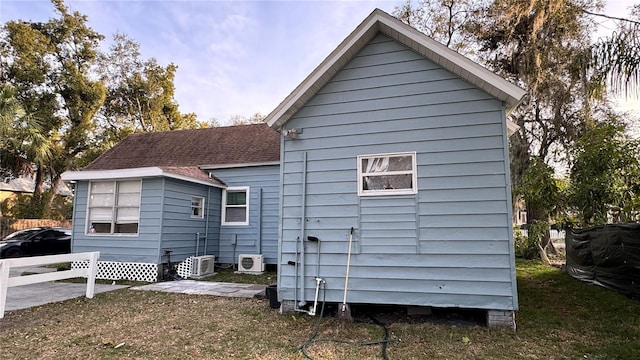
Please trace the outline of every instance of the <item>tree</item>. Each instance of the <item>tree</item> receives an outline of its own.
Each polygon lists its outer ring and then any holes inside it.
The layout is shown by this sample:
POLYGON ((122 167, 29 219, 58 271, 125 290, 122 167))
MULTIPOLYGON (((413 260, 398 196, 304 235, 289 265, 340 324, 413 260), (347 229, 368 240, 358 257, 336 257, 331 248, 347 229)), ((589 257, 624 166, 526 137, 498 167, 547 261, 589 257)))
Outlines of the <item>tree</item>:
POLYGON ((616 32, 596 42, 586 50, 581 60, 585 63, 587 68, 594 73, 591 90, 596 94, 603 92, 607 85, 617 93, 623 93, 628 96, 631 92, 640 95, 637 90, 640 85, 640 4, 635 4, 630 11, 631 17, 627 19, 613 17, 602 14, 588 12, 590 16, 607 18, 617 21, 618 25, 616 32))
POLYGON ((472 17, 480 12, 481 0, 419 0, 416 6, 410 0, 406 0, 404 4, 395 7, 392 13, 397 18, 427 35, 442 44, 468 56, 472 56, 474 43, 471 39, 471 34, 467 31, 466 27, 470 22, 472 17))
POLYGON ((48 138, 42 134, 42 128, 38 122, 30 116, 28 116, 21 105, 15 97, 15 91, 9 84, 0 84, 0 178, 12 178, 24 174, 30 174, 32 171, 31 165, 27 159, 35 159, 39 161, 45 161, 50 155, 50 143, 48 138))
POLYGON ((174 82, 177 65, 171 64, 165 67, 159 65, 156 59, 142 60, 140 56, 140 45, 123 34, 116 34, 108 53, 101 54, 98 69, 99 74, 108 89, 105 104, 100 113, 100 131, 98 135, 104 148, 109 148, 131 133, 138 132, 166 131, 171 130, 196 128, 199 127, 195 113, 181 114, 174 98, 175 89, 174 82))
MULTIPOLYGON (((546 193, 551 200, 559 192, 553 186, 553 173, 549 164, 567 164, 572 154, 571 149, 582 135, 607 119, 612 112, 606 98, 605 80, 626 86, 637 86, 639 57, 637 22, 627 20, 616 35, 597 43, 592 43, 591 36, 597 25, 593 19, 598 17, 601 4, 595 0, 494 0, 487 4, 464 1, 423 1, 417 9, 408 2, 393 13, 401 19, 423 30, 448 46, 455 43, 455 39, 474 39, 480 46, 474 54, 475 59, 528 91, 528 95, 518 109, 510 117, 521 129, 510 138, 511 172, 514 198, 522 196, 527 200, 527 216, 529 225, 547 223, 554 208, 553 201, 537 196, 546 193), (432 14, 457 14, 473 14, 472 17, 435 16, 432 14), (465 10, 452 11, 454 4, 465 10), (455 29, 449 32, 435 29, 455 29)), ((543 237, 543 246, 552 248, 547 235, 543 237)))
POLYGON ((588 130, 577 142, 573 152, 573 158, 570 177, 571 185, 569 196, 570 203, 579 216, 580 225, 585 226, 597 225, 607 223, 609 215, 613 216, 614 222, 624 222, 635 221, 640 207, 640 143, 629 138, 625 132, 625 127, 613 113, 607 120, 588 130))
POLYGON ((105 97, 105 89, 101 82, 93 79, 91 75, 91 68, 95 64, 99 42, 104 38, 87 26, 87 17, 76 12, 71 13, 61 0, 51 0, 60 17, 50 19, 47 23, 16 21, 7 22, 4 27, 6 36, 2 37, 3 61, 2 65, 6 70, 6 81, 15 87, 18 99, 27 113, 41 123, 44 132, 51 142, 51 156, 46 160, 34 158, 27 159, 36 167, 36 186, 33 198, 34 204, 41 203, 45 214, 51 203, 41 201, 46 177, 51 179, 51 190, 54 194, 61 182, 61 173, 73 167, 82 153, 91 148, 94 125, 93 117, 102 105, 105 97))
POLYGON ((243 125, 254 124, 260 124, 264 122, 264 120, 265 116, 258 112, 248 117, 241 116, 239 115, 235 115, 231 116, 228 122, 231 126, 243 125))
POLYGON ((34 145, 19 158, 30 167, 35 165, 36 185, 32 208, 39 203, 44 217, 54 200, 53 196, 44 198, 44 184, 47 179, 51 182, 51 192, 55 193, 61 181, 61 174, 67 170, 82 167, 130 133, 138 131, 160 131, 199 127, 195 114, 181 114, 174 99, 174 80, 177 67, 173 64, 163 67, 154 59, 144 61, 139 58, 139 45, 124 35, 117 35, 110 54, 99 54, 99 44, 105 37, 89 28, 86 15, 69 11, 62 0, 51 0, 59 17, 43 22, 10 21, 4 24, 0 39, 0 76, 3 83, 10 84, 15 90, 15 97, 30 119, 38 121, 47 144, 49 155, 45 158, 32 151, 42 148, 34 145))

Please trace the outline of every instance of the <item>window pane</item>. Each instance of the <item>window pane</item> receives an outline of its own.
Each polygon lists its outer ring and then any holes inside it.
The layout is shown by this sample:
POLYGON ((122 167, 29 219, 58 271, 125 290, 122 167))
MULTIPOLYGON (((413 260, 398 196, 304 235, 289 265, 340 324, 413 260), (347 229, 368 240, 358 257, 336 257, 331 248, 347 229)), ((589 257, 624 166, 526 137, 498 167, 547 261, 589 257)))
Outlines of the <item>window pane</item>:
POLYGON ((389 158, 389 171, 411 171, 413 166, 412 156, 395 156, 389 158))
POLYGON ((202 198, 193 197, 191 201, 191 216, 193 217, 197 217, 202 218, 203 216, 203 209, 204 199, 202 198))
POLYGON ((125 193, 127 194, 120 193, 118 196, 118 206, 124 206, 135 207, 139 206, 140 200, 140 194, 138 193, 125 193))
POLYGON ((369 176, 364 176, 363 186, 363 190, 381 190, 404 189, 412 189, 412 174, 404 174, 402 175, 391 175, 369 176))
POLYGON ((246 192, 244 191, 227 191, 227 205, 246 205, 246 192))
POLYGON ((234 207, 232 208, 226 208, 225 213, 225 222, 245 222, 247 221, 246 216, 246 208, 244 207, 234 207))
POLYGON ((110 223, 112 218, 113 212, 112 208, 91 208, 89 217, 91 221, 109 222, 110 223))
POLYGON ((119 223, 126 222, 136 222, 138 221, 139 209, 138 207, 128 207, 126 208, 118 208, 117 211, 117 217, 116 221, 119 223))
POLYGON ((113 206, 113 194, 106 194, 108 193, 103 194, 97 193, 98 194, 93 194, 90 196, 89 205, 93 207, 94 206, 106 207, 113 206))
POLYGON ((138 232, 138 223, 128 223, 124 224, 116 224, 114 233, 135 234, 138 232))
POLYGON ((124 181, 118 182, 118 189, 120 193, 139 193, 141 188, 141 182, 137 180, 135 181, 124 181))
POLYGON ((91 233, 111 233, 111 223, 91 222, 91 227, 89 231, 91 233))
POLYGON ((375 158, 364 158, 362 161, 362 171, 367 173, 371 173, 382 172, 388 171, 389 167, 389 157, 377 157, 375 158))
POLYGON ((113 193, 114 191, 114 187, 113 189, 114 183, 112 182, 92 182, 91 185, 91 193, 113 193))

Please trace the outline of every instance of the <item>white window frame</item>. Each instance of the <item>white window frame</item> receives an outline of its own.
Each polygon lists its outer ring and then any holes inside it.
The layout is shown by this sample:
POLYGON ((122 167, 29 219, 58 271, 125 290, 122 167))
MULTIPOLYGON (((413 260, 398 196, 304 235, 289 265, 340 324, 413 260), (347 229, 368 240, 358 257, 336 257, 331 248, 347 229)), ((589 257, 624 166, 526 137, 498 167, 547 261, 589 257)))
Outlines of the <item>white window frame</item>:
POLYGON ((191 218, 194 219, 202 219, 204 218, 205 208, 205 198, 201 196, 192 196, 191 199, 191 207, 190 205, 191 213, 191 218), (194 209, 197 209, 195 208, 199 209, 199 213, 198 215, 194 215, 194 209), (194 202, 198 201, 198 206, 194 206, 194 202))
POLYGON ((250 195, 250 187, 229 187, 223 190, 222 199, 221 221, 221 225, 230 226, 244 226, 249 225, 249 217, 250 195), (243 191, 246 193, 245 216, 246 221, 242 222, 230 222, 226 221, 226 208, 230 206, 231 207, 243 207, 239 205, 227 205, 227 192, 236 192, 238 191, 243 191))
POLYGON ((124 179, 120 180, 105 180, 89 181, 88 186, 88 192, 86 214, 85 234, 91 236, 138 236, 140 229, 140 209, 141 205, 142 183, 142 179, 124 179), (117 211, 119 207, 117 203, 119 192, 119 183, 128 182, 133 182, 135 181, 139 182, 140 186, 137 217, 137 231, 134 233, 122 233, 114 232, 117 224, 117 211), (108 233, 96 233, 92 231, 91 220, 91 209, 100 208, 106 209, 106 206, 91 206, 92 186, 95 183, 111 183, 113 190, 113 202, 111 205, 111 231, 108 233))
POLYGON ((410 195, 417 194, 417 171, 416 152, 400 152, 398 153, 387 153, 375 154, 359 155, 357 158, 357 171, 358 179, 357 183, 359 196, 372 196, 395 195, 410 195), (412 166, 412 170, 400 171, 394 171, 371 173, 367 173, 366 169, 362 169, 362 159, 369 159, 387 157, 394 157, 396 156, 411 156, 412 166), (405 175, 410 173, 412 177, 412 188, 408 189, 395 189, 373 190, 363 190, 364 177, 369 176, 394 175, 405 175))

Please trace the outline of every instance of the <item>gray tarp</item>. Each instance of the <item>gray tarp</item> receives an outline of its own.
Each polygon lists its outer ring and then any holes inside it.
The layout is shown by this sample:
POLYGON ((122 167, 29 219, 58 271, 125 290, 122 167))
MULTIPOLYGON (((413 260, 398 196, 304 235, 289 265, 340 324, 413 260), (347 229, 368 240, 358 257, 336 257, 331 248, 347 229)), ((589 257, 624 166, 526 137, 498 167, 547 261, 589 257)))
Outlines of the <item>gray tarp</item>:
POLYGON ((566 267, 568 274, 577 279, 615 290, 630 297, 640 299, 640 224, 609 224, 580 230, 572 229, 566 232, 566 267))

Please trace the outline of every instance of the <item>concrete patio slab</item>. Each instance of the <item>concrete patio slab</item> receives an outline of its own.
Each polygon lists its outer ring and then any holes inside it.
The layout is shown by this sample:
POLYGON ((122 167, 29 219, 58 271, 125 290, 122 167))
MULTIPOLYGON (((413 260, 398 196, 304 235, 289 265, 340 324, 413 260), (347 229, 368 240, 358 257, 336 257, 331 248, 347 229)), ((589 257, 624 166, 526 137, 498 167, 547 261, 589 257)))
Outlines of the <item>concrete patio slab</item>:
POLYGON ((267 285, 212 282, 188 280, 181 280, 179 281, 162 282, 141 286, 131 287, 132 290, 155 291, 202 295, 209 295, 231 297, 236 297, 251 298, 264 293, 267 285))

